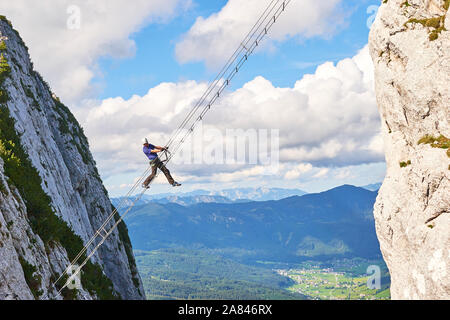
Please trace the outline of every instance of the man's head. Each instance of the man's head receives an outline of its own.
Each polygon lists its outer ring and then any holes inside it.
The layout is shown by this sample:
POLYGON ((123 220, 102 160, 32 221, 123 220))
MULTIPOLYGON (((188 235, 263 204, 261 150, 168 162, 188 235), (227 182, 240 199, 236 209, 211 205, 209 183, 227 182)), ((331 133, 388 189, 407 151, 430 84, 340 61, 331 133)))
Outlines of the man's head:
POLYGON ((148 140, 146 139, 148 138, 143 138, 143 140, 142 141, 144 146, 148 146, 149 144, 148 140))

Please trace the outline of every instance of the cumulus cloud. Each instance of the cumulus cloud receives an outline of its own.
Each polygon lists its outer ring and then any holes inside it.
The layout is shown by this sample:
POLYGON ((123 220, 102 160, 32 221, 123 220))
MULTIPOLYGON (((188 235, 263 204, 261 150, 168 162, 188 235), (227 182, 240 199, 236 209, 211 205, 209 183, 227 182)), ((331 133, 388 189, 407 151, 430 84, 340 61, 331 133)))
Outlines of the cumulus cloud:
MULTIPOLYGON (((216 67, 229 57, 263 12, 271 0, 249 0, 245 1, 235 0, 229 0, 225 6, 218 12, 206 18, 198 17, 195 23, 176 45, 176 57, 180 63, 205 61, 208 67, 216 67)), ((286 11, 274 25, 269 36, 272 41, 281 41, 294 37, 309 38, 315 36, 322 36, 327 37, 333 34, 335 30, 343 21, 343 16, 339 9, 339 5, 343 0, 329 0, 325 1, 309 0, 296 0, 291 1, 286 11)), ((270 47, 270 43, 265 42, 266 47, 270 47)))
POLYGON ((72 103, 93 93, 92 79, 100 73, 95 64, 99 57, 106 56, 121 58, 133 55, 135 51, 135 44, 130 35, 146 24, 153 22, 163 22, 172 17, 179 11, 190 5, 190 1, 176 0, 135 0, 131 2, 123 0, 100 0, 92 1, 70 0, 42 0, 38 1, 20 0, 0 0, 1 13, 7 16, 19 32, 29 48, 36 68, 50 84, 56 93, 67 103, 72 103))
POLYGON ((346 168, 341 168, 335 173, 335 177, 338 179, 340 179, 353 178, 354 176, 351 171, 348 167, 344 167, 346 168))
POLYGON ((308 74, 296 82, 293 88, 275 88, 270 81, 261 77, 257 77, 240 88, 224 97, 209 122, 219 127, 230 126, 241 128, 280 128, 280 161, 309 162, 316 165, 343 165, 382 161, 382 142, 380 138, 380 121, 376 105, 373 81, 373 66, 366 46, 355 57, 342 60, 335 64, 327 62, 319 66, 314 74, 308 74))
MULTIPOLYGON (((373 84, 373 66, 366 46, 356 56, 340 61, 335 65, 330 62, 320 65, 314 74, 305 75, 291 87, 275 87, 269 80, 258 76, 237 90, 227 92, 207 115, 203 125, 204 129, 212 129, 224 134, 229 129, 279 129, 279 148, 280 170, 277 174, 289 180, 294 180, 306 175, 318 178, 329 174, 328 168, 349 166, 383 161, 382 144, 380 137, 380 121, 376 106, 373 84)), ((141 140, 145 135, 156 144, 164 144, 206 88, 207 84, 194 81, 176 83, 162 83, 151 89, 143 96, 134 96, 127 100, 118 97, 96 102, 77 115, 84 127, 103 174, 107 176, 144 168, 145 158, 141 151, 141 140)), ((176 165, 177 172, 184 175, 197 177, 198 181, 213 178, 225 182, 260 176, 267 173, 259 164, 229 165, 217 164, 207 165, 195 164, 189 165, 176 165)), ((196 150, 211 142, 206 140, 188 147, 196 150)), ((345 172, 340 172, 340 176, 345 176, 345 172)))
POLYGON ((315 173, 313 177, 315 178, 319 178, 323 177, 327 175, 330 169, 328 168, 324 168, 320 169, 316 174, 315 173))
POLYGON ((300 163, 293 168, 289 170, 285 173, 284 178, 289 180, 298 179, 301 175, 311 171, 313 168, 313 166, 309 163, 300 163))

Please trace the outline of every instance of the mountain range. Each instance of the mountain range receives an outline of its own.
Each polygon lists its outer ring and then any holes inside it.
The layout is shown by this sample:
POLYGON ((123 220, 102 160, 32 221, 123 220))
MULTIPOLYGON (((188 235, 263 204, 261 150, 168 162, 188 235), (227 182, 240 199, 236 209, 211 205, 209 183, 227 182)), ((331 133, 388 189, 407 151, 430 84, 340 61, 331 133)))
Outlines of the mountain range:
POLYGON ((135 206, 126 218, 131 240, 135 249, 150 250, 175 247, 212 249, 224 255, 250 262, 258 260, 288 261, 299 261, 307 259, 327 259, 335 257, 361 257, 372 258, 380 256, 379 245, 377 240, 372 212, 377 193, 362 188, 345 185, 324 192, 290 197, 279 200, 237 202, 227 203, 198 203, 186 206, 175 203, 159 203, 151 202, 135 206))
MULTIPOLYGON (((151 195, 144 195, 137 203, 137 205, 142 205, 151 202, 163 204, 172 203, 176 203, 184 206, 199 203, 227 203, 242 202, 259 201, 278 200, 292 196, 300 196, 308 193, 299 189, 275 188, 260 187, 258 188, 245 188, 225 189, 217 191, 210 191, 201 189, 189 192, 177 193, 162 193, 151 195)), ((366 185, 359 187, 372 191, 377 191, 381 187, 381 183, 375 183, 373 184, 366 185)), ((118 206, 121 201, 124 200, 124 197, 117 197, 110 199, 114 206, 118 206)))
MULTIPOLYGON (((198 203, 226 203, 243 202, 256 201, 277 200, 296 195, 300 196, 306 194, 305 191, 298 189, 274 188, 258 187, 260 188, 243 188, 227 189, 216 191, 210 191, 201 189, 189 192, 179 193, 163 193, 152 195, 143 195, 141 199, 137 202, 137 205, 143 205, 151 202, 163 204, 172 203, 176 203, 182 205, 190 205, 198 203)), ((117 197, 110 199, 114 206, 117 206, 125 197, 117 197)))

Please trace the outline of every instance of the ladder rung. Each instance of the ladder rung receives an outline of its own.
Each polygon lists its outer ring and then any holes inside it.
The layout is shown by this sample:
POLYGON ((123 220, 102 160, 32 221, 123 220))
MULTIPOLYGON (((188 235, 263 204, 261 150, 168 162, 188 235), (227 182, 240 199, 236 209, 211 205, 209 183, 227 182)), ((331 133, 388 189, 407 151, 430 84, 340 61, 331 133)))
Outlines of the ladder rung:
POLYGON ((97 231, 97 234, 101 236, 102 238, 106 239, 108 235, 108 233, 103 227, 101 228, 97 231), (101 233, 102 230, 104 234, 101 233))

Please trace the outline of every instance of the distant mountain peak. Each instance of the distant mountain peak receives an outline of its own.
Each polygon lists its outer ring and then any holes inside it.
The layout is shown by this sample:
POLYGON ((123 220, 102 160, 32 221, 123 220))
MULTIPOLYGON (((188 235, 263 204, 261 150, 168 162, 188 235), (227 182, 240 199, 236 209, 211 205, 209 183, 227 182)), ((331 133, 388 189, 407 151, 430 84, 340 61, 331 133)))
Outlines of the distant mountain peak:
POLYGON ((382 184, 382 182, 378 182, 380 183, 375 183, 362 186, 360 187, 371 191, 378 191, 380 188, 382 184))

